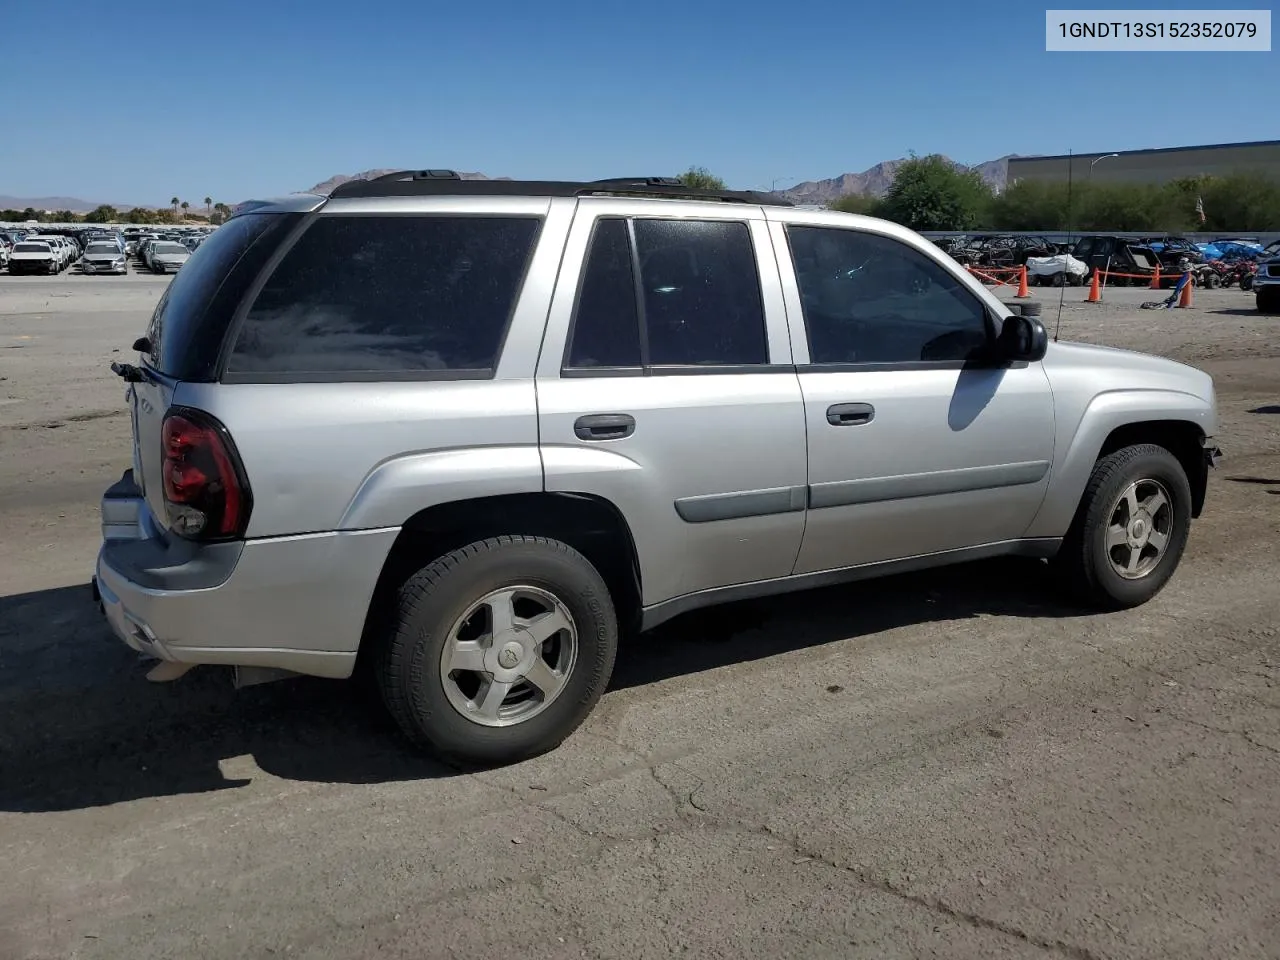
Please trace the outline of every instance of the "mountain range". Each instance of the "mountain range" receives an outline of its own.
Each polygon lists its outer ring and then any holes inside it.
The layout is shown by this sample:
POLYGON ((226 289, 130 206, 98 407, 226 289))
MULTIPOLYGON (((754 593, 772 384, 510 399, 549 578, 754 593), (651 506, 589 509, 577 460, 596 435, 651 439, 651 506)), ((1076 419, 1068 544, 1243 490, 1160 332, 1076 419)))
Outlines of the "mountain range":
MULTIPOLYGON (((842 196, 852 193, 883 197, 892 183, 894 174, 904 159, 881 161, 860 173, 846 173, 827 179, 802 182, 774 192, 782 198, 801 205, 827 205, 842 196)), ((73 197, 50 197, 22 198, 0 194, 0 209, 68 210, 79 213, 93 210, 100 204, 73 197)), ((950 160, 957 168, 976 170, 993 189, 1002 191, 1006 185, 1008 163, 1011 155, 969 166, 950 160)), ((337 174, 313 186, 306 192, 327 195, 339 185, 354 180, 365 180, 393 172, 398 168, 379 168, 352 174, 337 174)), ((463 180, 512 179, 508 177, 491 178, 479 172, 465 172, 460 174, 463 180)), ((129 210, 129 205, 115 204, 118 210, 129 210)))

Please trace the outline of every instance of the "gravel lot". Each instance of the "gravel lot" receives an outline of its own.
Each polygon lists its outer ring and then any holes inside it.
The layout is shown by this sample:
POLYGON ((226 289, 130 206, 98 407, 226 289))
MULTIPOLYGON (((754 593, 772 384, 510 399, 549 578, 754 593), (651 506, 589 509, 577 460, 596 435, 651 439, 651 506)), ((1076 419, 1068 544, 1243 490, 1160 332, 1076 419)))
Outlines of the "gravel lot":
MULTIPOLYGON (((147 685, 140 662, 101 625, 87 585, 98 540, 97 497, 129 462, 122 384, 106 368, 141 332, 165 279, 63 276, 0 281, 0 958, 345 957, 710 957, 1183 958, 1280 956, 1280 368, 1276 318, 1259 317, 1241 291, 1200 291, 1194 310, 1138 311, 1147 290, 1110 290, 1103 305, 1083 305, 1084 289, 1066 289, 1061 336, 1146 350, 1202 366, 1217 377, 1226 455, 1180 572, 1159 599, 1141 610, 1100 617, 1061 605, 1033 564, 994 563, 813 593, 677 621, 623 650, 613 688, 583 729, 554 754, 510 769, 460 777, 413 756, 349 684, 302 680, 233 692, 226 673, 206 668, 170 685, 147 685)), ((1052 332, 1059 291, 1036 290, 1052 332)))

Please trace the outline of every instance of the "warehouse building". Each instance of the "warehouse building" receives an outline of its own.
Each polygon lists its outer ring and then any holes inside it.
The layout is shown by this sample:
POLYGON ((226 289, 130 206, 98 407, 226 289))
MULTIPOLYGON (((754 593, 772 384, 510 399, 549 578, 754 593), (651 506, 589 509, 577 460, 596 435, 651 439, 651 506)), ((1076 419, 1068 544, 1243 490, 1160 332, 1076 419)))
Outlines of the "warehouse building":
POLYGON ((1011 157, 1008 161, 1007 183, 1011 185, 1020 180, 1066 181, 1069 167, 1074 182, 1161 184, 1172 180, 1203 175, 1224 176, 1241 172, 1264 173, 1280 177, 1280 140, 1050 156, 1011 157))

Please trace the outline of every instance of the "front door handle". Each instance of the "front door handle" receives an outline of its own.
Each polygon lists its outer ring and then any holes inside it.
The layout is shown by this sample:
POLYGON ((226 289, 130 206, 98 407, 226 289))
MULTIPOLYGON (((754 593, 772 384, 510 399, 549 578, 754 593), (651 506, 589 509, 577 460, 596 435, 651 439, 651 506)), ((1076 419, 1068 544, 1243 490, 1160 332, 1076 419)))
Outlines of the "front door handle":
POLYGON ((634 433, 636 422, 633 416, 626 414, 598 414, 579 417, 574 424, 575 435, 580 439, 586 441, 598 441, 619 439, 627 437, 634 433))
POLYGON ((828 423, 834 426, 862 425, 871 422, 875 415, 874 407, 870 404, 864 403, 840 403, 828 407, 826 414, 828 423))

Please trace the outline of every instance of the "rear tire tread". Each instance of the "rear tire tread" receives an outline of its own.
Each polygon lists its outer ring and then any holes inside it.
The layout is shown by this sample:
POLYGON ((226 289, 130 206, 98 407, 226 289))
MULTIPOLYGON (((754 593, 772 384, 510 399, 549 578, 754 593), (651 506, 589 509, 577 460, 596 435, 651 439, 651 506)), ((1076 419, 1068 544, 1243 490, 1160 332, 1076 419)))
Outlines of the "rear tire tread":
MULTIPOLYGON (((577 669, 592 670, 589 696, 579 701, 572 722, 562 735, 532 751, 517 749, 508 757, 491 756, 483 761, 451 751, 427 735, 431 719, 421 715, 410 693, 427 682, 423 674, 424 657, 414 657, 420 636, 413 633, 414 623, 421 623, 424 605, 434 599, 442 581, 465 564, 495 552, 524 545, 534 545, 561 555, 564 559, 583 565, 594 573, 595 569, 583 555, 564 542, 540 536, 502 535, 466 545, 436 559, 410 576, 399 589, 396 607, 387 618, 387 627, 382 635, 374 672, 386 708, 398 726, 415 747, 431 753, 452 766, 469 769, 479 762, 510 762, 553 749, 577 728, 590 712, 603 693, 611 673, 616 653, 616 625, 613 646, 604 660, 584 657, 577 669)), ((617 624, 612 601, 606 588, 599 591, 598 599, 607 618, 617 624)), ((580 635, 588 624, 579 624, 580 635)))

